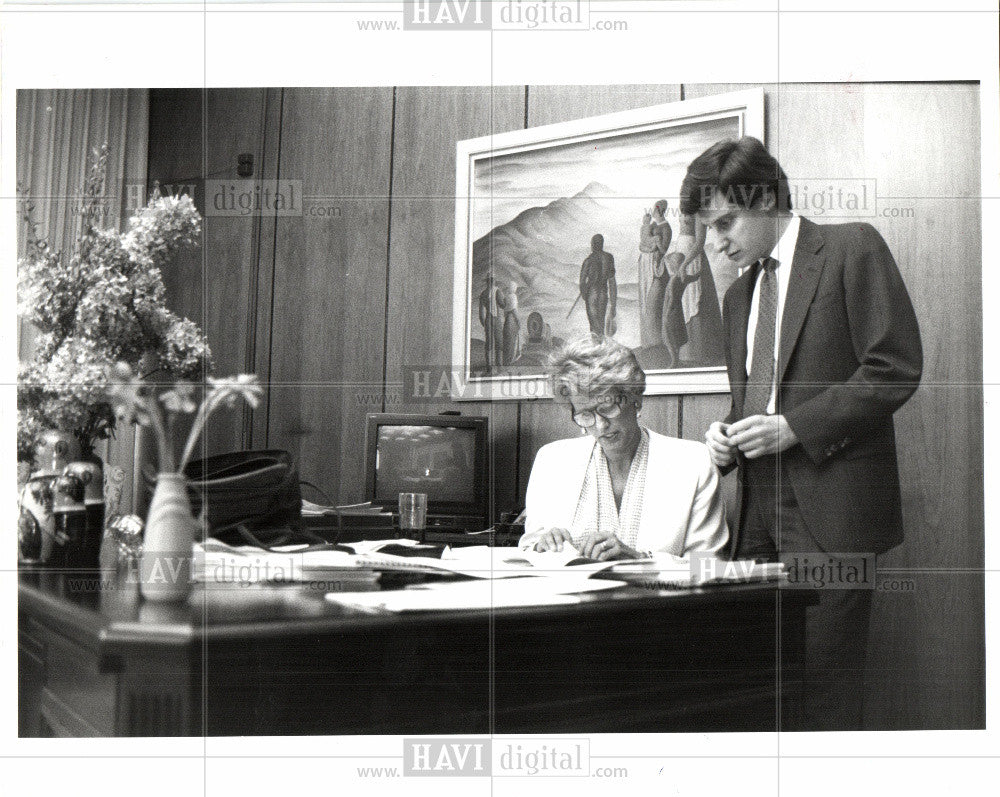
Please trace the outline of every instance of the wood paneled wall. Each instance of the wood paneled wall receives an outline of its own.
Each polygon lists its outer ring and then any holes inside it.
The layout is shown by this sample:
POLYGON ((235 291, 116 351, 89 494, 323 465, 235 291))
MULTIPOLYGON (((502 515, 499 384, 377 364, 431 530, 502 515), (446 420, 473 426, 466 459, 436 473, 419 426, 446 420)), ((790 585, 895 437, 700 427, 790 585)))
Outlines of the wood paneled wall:
MULTIPOLYGON (((205 325, 220 371, 254 370, 270 382, 267 404, 241 421, 221 419, 208 441, 212 450, 249 445, 287 447, 298 457, 303 478, 320 485, 334 501, 361 499, 365 413, 372 410, 435 411, 450 409, 490 416, 493 437, 496 512, 520 505, 534 454, 541 445, 575 431, 550 402, 509 402, 424 406, 394 402, 404 366, 450 363, 455 140, 744 88, 740 85, 315 89, 152 91, 149 177, 169 184, 179 173, 234 178, 237 153, 255 153, 256 175, 303 181, 304 216, 207 218, 201 252, 179 265, 170 280, 174 304, 205 325)), ((791 177, 876 178, 880 211, 896 212, 873 220, 896 256, 918 312, 925 349, 925 378, 915 397, 896 415, 908 539, 881 561, 912 588, 879 592, 875 601, 868 679, 868 724, 874 728, 972 728, 984 726, 984 553, 982 409, 982 326, 978 86, 965 84, 793 85, 767 86, 766 141, 791 177)), ((727 410, 727 395, 649 397, 642 420, 658 431, 696 439, 727 410)))
MULTIPOLYGON (((212 213, 218 188, 213 181, 236 180, 236 153, 251 153, 259 164, 263 159, 266 104, 264 91, 256 89, 212 90, 152 90, 150 112, 149 186, 159 182, 162 191, 189 193, 204 216, 200 247, 183 251, 165 276, 169 306, 199 324, 209 339, 217 375, 247 372, 267 373, 260 369, 253 339, 258 326, 268 327, 268 318, 258 314, 257 280, 263 270, 268 297, 263 304, 269 309, 274 248, 266 246, 265 230, 273 237, 274 220, 255 216, 223 216, 212 213)), ((217 413, 209 422, 202 442, 205 453, 232 450, 245 439, 248 445, 257 445, 248 430, 249 418, 240 413, 217 413)))

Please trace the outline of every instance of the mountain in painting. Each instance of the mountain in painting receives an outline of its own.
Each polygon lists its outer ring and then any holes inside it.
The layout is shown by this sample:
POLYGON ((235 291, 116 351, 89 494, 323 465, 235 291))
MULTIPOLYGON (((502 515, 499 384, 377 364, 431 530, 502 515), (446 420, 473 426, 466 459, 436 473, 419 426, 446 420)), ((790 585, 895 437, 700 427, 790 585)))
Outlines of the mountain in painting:
MULTIPOLYGON (((618 288, 618 318, 637 317, 635 273, 634 263, 641 209, 633 224, 627 224, 636 214, 637 200, 618 197, 612 189, 602 183, 592 182, 574 196, 558 198, 544 206, 528 208, 509 221, 496 227, 472 244, 473 337, 479 337, 477 301, 486 284, 486 275, 492 272, 498 284, 505 287, 516 285, 522 323, 529 313, 538 311, 554 335, 568 340, 589 330, 582 301, 569 313, 579 293, 579 276, 582 262, 591 251, 590 240, 597 232, 605 236, 605 248, 615 256, 618 288)), ((636 345, 619 322, 619 341, 627 345, 636 345)))

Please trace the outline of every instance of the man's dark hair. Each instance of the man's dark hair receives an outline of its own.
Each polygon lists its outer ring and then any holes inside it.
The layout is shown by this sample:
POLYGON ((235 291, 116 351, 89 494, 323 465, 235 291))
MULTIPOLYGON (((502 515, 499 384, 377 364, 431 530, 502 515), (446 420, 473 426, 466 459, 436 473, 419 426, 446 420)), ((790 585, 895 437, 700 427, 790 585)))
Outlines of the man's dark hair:
POLYGON ((713 194, 717 192, 740 207, 751 208, 769 193, 776 198, 776 208, 784 213, 792 209, 787 177, 777 160, 768 152, 760 140, 746 136, 737 140, 727 140, 716 143, 690 163, 680 191, 680 211, 686 215, 693 215, 710 205, 713 194))

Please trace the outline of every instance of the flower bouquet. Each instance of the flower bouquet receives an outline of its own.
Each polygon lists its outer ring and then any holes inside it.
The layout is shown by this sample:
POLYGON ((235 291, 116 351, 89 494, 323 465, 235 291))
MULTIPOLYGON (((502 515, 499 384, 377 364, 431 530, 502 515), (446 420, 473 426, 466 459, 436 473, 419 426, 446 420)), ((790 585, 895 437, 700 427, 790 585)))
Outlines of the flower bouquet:
POLYGON ((94 443, 113 434, 116 419, 105 391, 108 369, 119 360, 169 379, 197 379, 212 369, 212 356, 204 335, 192 321, 178 316, 165 307, 165 288, 161 271, 183 246, 197 244, 201 218, 190 197, 153 195, 147 206, 131 218, 123 232, 100 227, 108 150, 106 146, 98 152, 85 182, 82 231, 71 252, 55 251, 37 231, 31 217, 33 207, 27 205, 23 214, 27 229, 26 254, 19 262, 17 311, 39 331, 38 347, 31 360, 20 367, 18 382, 18 426, 17 449, 19 461, 32 461, 41 435, 52 428, 75 434, 85 459, 92 456, 94 443))

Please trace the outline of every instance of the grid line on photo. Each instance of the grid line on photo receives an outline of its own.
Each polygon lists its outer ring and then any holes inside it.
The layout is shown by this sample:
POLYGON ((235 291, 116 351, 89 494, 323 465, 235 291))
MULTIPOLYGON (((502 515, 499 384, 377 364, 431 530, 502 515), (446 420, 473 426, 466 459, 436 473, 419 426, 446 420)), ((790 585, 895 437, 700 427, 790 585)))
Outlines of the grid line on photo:
MULTIPOLYGON (((280 2, 225 2, 191 2, 164 0, 147 0, 135 3, 76 3, 71 0, 37 1, 22 0, 5 4, 10 13, 97 13, 122 15, 133 14, 201 14, 218 16, 228 14, 302 14, 307 15, 330 14, 356 15, 360 13, 398 16, 400 7, 409 0, 394 2, 374 2, 373 5, 395 6, 395 8, 365 8, 363 3, 354 2, 355 8, 342 8, 337 0, 307 0, 302 4, 310 7, 294 8, 280 2)), ((618 3, 611 0, 601 3, 597 0, 591 0, 590 11, 591 15, 664 15, 695 12, 700 15, 729 14, 774 16, 833 15, 994 15, 996 10, 981 2, 970 2, 969 6, 978 7, 950 8, 944 4, 936 8, 908 8, 895 4, 881 8, 828 6, 790 8, 781 6, 780 0, 775 0, 774 7, 743 8, 736 11, 732 8, 692 8, 689 2, 684 9, 663 7, 664 0, 630 0, 630 8, 618 8, 618 3), (658 4, 660 8, 636 8, 635 3, 658 4)), ((517 29, 517 33, 572 33, 581 31, 569 30, 529 29, 517 29)), ((507 0, 479 0, 499 4, 507 0)))

